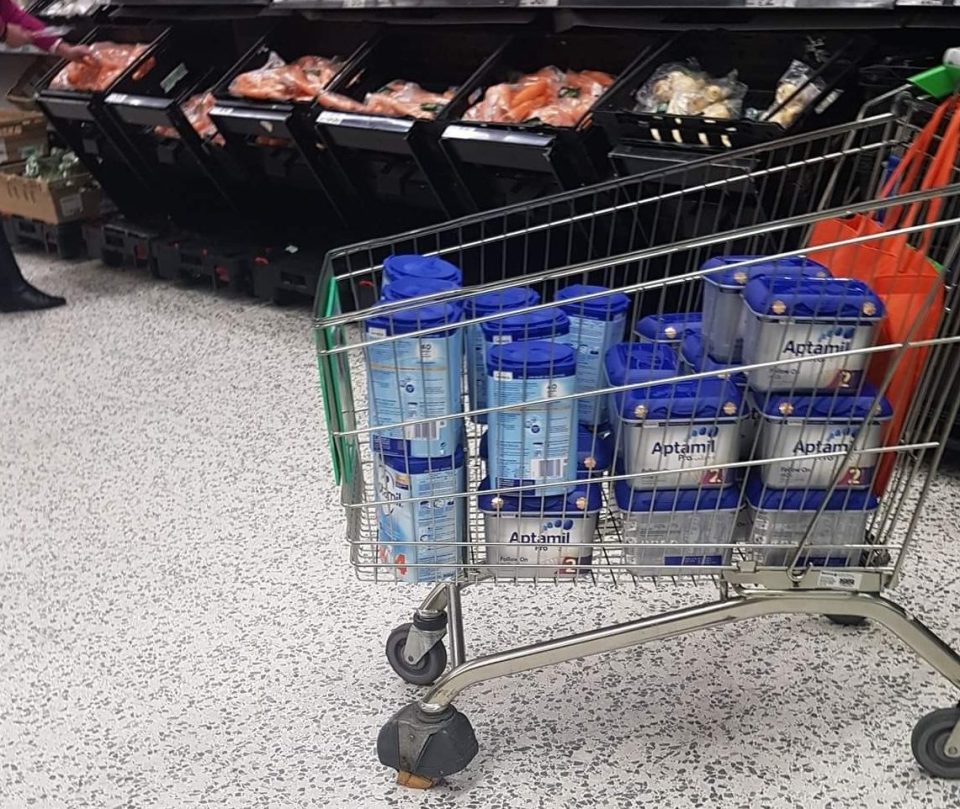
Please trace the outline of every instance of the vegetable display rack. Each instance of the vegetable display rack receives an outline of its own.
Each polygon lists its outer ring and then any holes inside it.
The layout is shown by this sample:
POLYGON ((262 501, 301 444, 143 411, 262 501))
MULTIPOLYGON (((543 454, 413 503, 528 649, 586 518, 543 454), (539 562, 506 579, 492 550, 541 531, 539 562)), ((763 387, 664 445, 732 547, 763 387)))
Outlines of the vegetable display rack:
MULTIPOLYGON (((960 244, 960 112, 904 90, 880 96, 850 123, 461 220, 328 253, 315 302, 320 378, 336 478, 341 488, 352 565, 366 581, 434 583, 411 619, 388 635, 389 663, 403 680, 430 688, 384 723, 378 739, 379 758, 411 786, 427 786, 466 767, 479 750, 475 730, 453 702, 468 687, 527 670, 773 614, 826 615, 843 624, 875 620, 960 689, 960 656, 885 593, 898 583, 960 402, 954 393, 960 362, 960 308, 953 273, 960 244), (649 581, 712 580, 717 600, 468 659, 460 604, 464 587, 534 581, 569 599, 585 586, 649 581), (683 239, 679 216, 696 216, 702 200, 728 194, 740 203, 703 236, 683 239), (371 308, 346 311, 372 288, 382 296, 371 308)), ((912 736, 918 764, 936 776, 960 779, 960 708, 952 706, 921 718, 912 736)))

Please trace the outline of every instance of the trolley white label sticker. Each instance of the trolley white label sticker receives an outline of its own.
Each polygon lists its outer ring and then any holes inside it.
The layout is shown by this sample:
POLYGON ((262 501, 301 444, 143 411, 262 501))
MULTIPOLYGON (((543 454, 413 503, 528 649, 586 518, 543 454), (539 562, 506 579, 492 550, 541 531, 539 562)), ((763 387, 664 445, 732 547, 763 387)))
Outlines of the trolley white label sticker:
POLYGON ((513 380, 513 372, 509 371, 497 370, 495 369, 493 372, 493 378, 497 380, 513 380))
POLYGON ((169 94, 172 90, 188 73, 188 69, 184 63, 180 63, 160 82, 161 86, 165 93, 169 94))
POLYGON ((859 590, 862 579, 862 574, 858 573, 842 571, 821 571, 818 583, 819 587, 827 589, 852 590, 859 590))

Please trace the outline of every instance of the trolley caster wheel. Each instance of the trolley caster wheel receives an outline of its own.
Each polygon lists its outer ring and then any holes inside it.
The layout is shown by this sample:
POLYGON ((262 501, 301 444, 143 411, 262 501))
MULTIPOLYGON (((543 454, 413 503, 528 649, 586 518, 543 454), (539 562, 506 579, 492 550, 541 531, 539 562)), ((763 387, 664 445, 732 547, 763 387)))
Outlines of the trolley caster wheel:
POLYGON ((413 625, 412 623, 405 623, 394 629, 390 634, 386 642, 386 656, 391 667, 405 682, 416 685, 429 685, 436 681, 444 671, 447 665, 447 654, 444 644, 439 640, 416 662, 409 661, 405 656, 405 652, 408 635, 413 625))
POLYGON ((960 719, 960 707, 935 710, 922 718, 916 725, 912 735, 912 750, 917 761, 924 770, 937 777, 951 779, 960 779, 960 746, 947 748, 947 742, 960 719))
POLYGON ((381 763, 398 771, 398 784, 421 789, 429 788, 443 777, 463 770, 477 754, 479 747, 474 731, 467 717, 451 706, 438 713, 427 713, 418 702, 413 702, 401 709, 380 730, 377 741, 377 752, 381 763))
POLYGON ((867 623, 867 619, 861 616, 847 615, 827 615, 826 617, 833 623, 840 626, 857 627, 865 626, 867 623))

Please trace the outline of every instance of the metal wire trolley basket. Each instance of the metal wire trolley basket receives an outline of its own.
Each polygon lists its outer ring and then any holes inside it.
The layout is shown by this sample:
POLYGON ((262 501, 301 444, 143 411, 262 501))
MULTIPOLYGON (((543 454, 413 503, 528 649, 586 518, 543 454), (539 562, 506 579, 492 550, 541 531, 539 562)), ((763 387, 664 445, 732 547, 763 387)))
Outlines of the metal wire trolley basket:
MULTIPOLYGON (((954 274, 960 235, 957 101, 937 102, 900 91, 875 100, 854 123, 682 165, 333 252, 327 257, 315 307, 320 374, 334 464, 346 510, 351 560, 362 579, 434 583, 410 622, 390 633, 386 655, 405 681, 432 687, 385 723, 378 740, 379 756, 413 785, 427 785, 466 766, 478 750, 473 728, 451 702, 463 689, 492 678, 740 620, 778 613, 824 614, 839 622, 878 621, 960 688, 960 656, 882 593, 896 584, 957 409, 960 330, 954 274), (715 583, 719 597, 710 603, 466 660, 460 597, 464 586, 532 581, 575 587, 649 579, 673 582, 693 578, 715 583)), ((931 712, 917 724, 912 745, 919 764, 937 776, 960 778, 960 708, 931 712)))

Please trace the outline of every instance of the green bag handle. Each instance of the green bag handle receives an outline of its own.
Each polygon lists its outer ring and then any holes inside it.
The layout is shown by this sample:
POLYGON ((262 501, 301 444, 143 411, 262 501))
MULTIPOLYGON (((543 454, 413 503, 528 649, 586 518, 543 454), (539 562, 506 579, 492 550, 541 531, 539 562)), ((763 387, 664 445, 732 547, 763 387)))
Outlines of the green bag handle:
POLYGON ((951 95, 960 88, 960 48, 950 48, 944 53, 943 64, 920 73, 907 80, 913 85, 926 94, 938 99, 942 99, 951 95))

